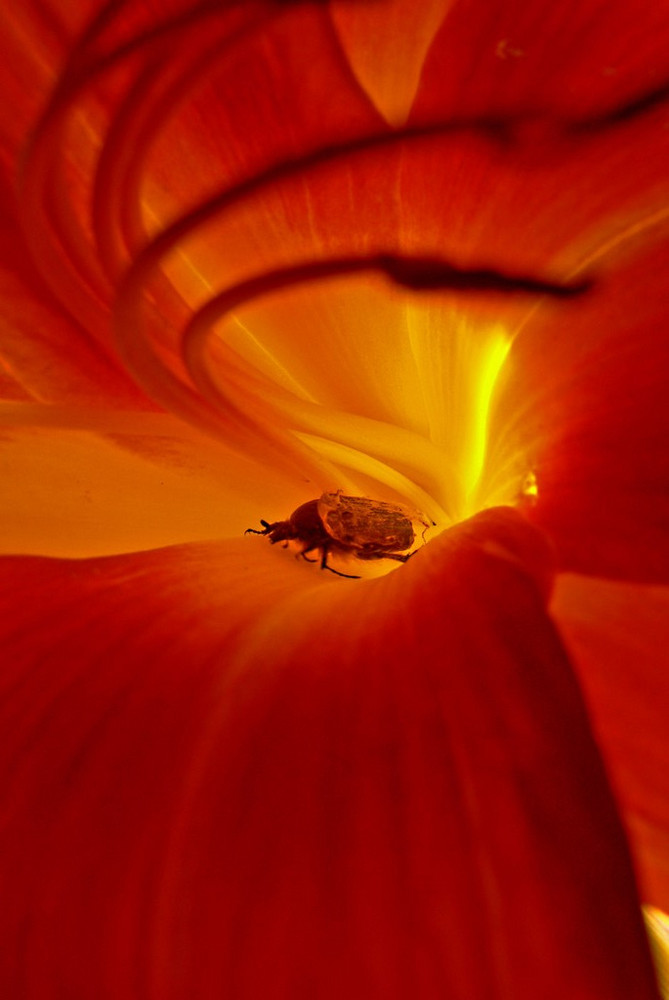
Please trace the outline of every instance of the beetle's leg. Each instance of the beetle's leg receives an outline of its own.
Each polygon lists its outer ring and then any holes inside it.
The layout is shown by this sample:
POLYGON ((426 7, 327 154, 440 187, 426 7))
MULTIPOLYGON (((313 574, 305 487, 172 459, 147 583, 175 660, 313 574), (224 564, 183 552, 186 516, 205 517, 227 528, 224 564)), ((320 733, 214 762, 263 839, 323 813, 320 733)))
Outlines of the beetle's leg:
POLYGON ((415 551, 407 554, 387 553, 383 553, 382 559, 383 558, 393 559, 400 562, 405 563, 413 556, 417 553, 415 551))
POLYGON ((327 546, 323 546, 321 562, 321 570, 326 569, 334 574, 345 578, 354 579, 360 579, 360 576, 356 575, 348 574, 343 573, 331 567, 327 563, 327 558, 329 550, 327 546))
POLYGON ((316 545, 306 547, 297 554, 297 556, 302 558, 309 563, 314 563, 318 561, 315 559, 308 559, 306 553, 313 551, 314 549, 319 547, 316 545))
POLYGON ((341 577, 351 579, 360 579, 360 575, 346 574, 335 569, 328 565, 320 567, 326 569, 332 573, 341 577))
POLYGON ((374 555, 373 559, 395 559, 399 562, 408 562, 411 557, 416 555, 417 549, 412 552, 379 552, 378 555, 374 555))

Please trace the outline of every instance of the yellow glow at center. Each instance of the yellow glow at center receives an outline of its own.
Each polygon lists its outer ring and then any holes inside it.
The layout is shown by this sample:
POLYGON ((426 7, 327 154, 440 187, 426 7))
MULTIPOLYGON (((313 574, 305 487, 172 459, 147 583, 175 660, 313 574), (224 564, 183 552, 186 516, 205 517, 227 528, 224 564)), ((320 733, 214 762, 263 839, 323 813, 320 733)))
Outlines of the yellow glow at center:
POLYGON ((407 305, 407 318, 419 385, 415 398, 416 407, 423 405, 428 413, 429 440, 442 454, 438 499, 452 521, 464 519, 481 507, 479 486, 488 455, 489 427, 493 395, 511 346, 512 336, 508 329, 500 322, 485 323, 458 307, 436 302, 427 308, 419 303, 407 305))
MULTIPOLYGON (((477 370, 474 374, 475 384, 472 411, 472 424, 469 445, 469 455, 463 466, 463 482, 467 505, 469 507, 479 481, 484 464, 487 448, 491 399, 500 372, 510 350, 511 340, 501 323, 493 327, 488 338, 487 345, 477 370)), ((468 509, 467 513, 475 512, 468 509)))
MULTIPOLYGON (((373 274, 316 283, 270 295, 214 325, 204 361, 222 398, 270 423, 272 429, 282 428, 302 446, 301 472, 317 492, 344 487, 349 493, 408 503, 442 527, 466 518, 490 503, 514 503, 522 493, 523 483, 515 480, 489 498, 482 484, 489 481, 491 407, 500 376, 509 354, 513 335, 507 326, 472 308, 469 302, 440 295, 409 295, 373 274), (220 349, 233 351, 259 378, 237 387, 234 369, 220 349), (308 453, 315 457, 310 469, 308 453)), ((170 274, 193 307, 211 296, 211 285, 194 265, 185 275, 183 262, 172 255, 170 274)))

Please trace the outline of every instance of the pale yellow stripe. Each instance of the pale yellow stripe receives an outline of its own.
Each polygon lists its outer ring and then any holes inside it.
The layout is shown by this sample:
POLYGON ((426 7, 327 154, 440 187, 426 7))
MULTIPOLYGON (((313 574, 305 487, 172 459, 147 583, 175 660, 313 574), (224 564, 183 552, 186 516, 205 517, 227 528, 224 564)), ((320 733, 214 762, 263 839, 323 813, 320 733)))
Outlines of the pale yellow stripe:
POLYGON ((663 1000, 669 1000, 669 916, 654 907, 647 906, 643 909, 653 957, 658 978, 658 983, 663 1000))

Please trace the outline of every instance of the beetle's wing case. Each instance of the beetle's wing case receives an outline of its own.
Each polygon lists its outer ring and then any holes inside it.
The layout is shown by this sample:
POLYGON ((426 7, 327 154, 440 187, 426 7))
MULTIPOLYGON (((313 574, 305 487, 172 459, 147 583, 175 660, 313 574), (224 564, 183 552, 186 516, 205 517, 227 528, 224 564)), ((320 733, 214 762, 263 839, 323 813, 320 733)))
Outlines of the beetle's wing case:
POLYGON ((412 547, 415 537, 412 521, 414 512, 399 505, 367 498, 342 496, 341 491, 323 493, 318 503, 318 511, 325 529, 333 540, 354 550, 370 550, 394 552, 402 552, 412 547))

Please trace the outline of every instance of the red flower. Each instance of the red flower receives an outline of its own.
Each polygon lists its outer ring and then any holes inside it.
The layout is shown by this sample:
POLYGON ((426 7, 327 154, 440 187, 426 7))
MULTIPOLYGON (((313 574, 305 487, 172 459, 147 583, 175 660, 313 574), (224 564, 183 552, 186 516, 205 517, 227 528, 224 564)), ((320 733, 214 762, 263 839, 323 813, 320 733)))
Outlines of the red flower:
POLYGON ((456 2, 405 3, 148 3, 117 1, 87 12, 18 2, 4 17, 3 108, 2 377, 6 503, 2 567, 3 703, 2 986, 7 997, 219 998, 561 998, 645 1000, 656 995, 626 836, 630 839, 642 901, 669 909, 666 676, 669 495, 666 314, 667 218, 666 12, 630 3, 456 2), (342 580, 242 532, 335 488, 418 507, 436 523, 427 545, 393 574, 394 563, 348 563, 368 579, 342 580))

